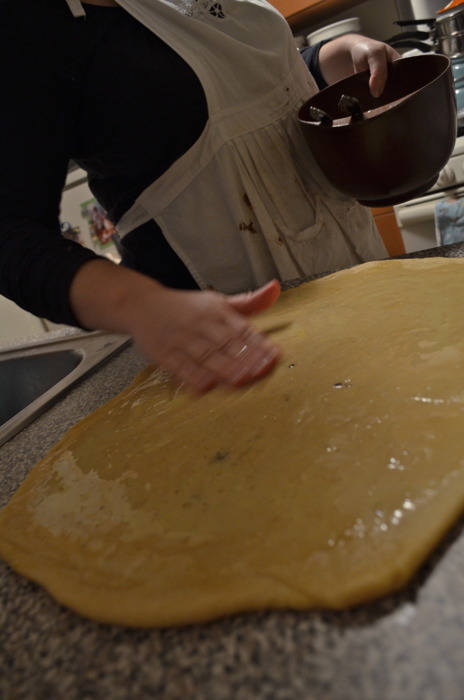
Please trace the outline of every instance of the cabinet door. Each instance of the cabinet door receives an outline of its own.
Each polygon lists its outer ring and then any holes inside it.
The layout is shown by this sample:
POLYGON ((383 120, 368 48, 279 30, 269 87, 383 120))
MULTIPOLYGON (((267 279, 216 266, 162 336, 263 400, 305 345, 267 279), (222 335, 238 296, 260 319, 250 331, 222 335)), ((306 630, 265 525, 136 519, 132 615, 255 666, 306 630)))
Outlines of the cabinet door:
POLYGON ((377 228, 382 238, 388 253, 391 256, 401 255, 406 252, 401 232, 397 224, 395 215, 392 207, 382 207, 380 208, 373 208, 372 211, 377 228))
POLYGON ((359 0, 269 0, 287 19, 293 29, 299 29, 328 20, 335 15, 351 8, 359 4, 359 0))

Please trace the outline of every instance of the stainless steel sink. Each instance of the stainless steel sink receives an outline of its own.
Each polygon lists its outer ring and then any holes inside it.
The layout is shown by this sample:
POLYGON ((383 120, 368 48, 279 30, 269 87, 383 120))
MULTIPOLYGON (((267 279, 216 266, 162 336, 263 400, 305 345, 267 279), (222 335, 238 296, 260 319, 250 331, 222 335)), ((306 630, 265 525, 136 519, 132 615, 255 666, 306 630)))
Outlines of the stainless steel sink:
POLYGON ((96 331, 91 333, 79 334, 40 341, 31 344, 0 351, 0 445, 5 443, 47 408, 55 399, 102 362, 131 341, 128 337, 122 335, 96 331))

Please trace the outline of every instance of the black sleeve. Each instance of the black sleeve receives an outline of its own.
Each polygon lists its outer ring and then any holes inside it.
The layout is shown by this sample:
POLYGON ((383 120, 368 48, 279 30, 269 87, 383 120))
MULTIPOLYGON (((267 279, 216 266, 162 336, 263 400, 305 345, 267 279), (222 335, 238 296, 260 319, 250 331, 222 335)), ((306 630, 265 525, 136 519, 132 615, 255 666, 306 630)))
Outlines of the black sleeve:
POLYGON ((300 53, 314 78, 319 88, 322 89, 328 86, 328 85, 321 73, 319 63, 319 54, 320 48, 328 41, 322 41, 317 44, 300 49, 300 53))
POLYGON ((73 127, 73 105, 72 78, 57 61, 55 32, 47 28, 48 11, 42 2, 32 3, 25 0, 2 0, 0 7, 0 83, 2 94, 2 106, 0 110, 0 293, 35 315, 56 321, 78 326, 69 306, 69 289, 73 276, 80 265, 96 256, 93 252, 61 236, 59 221, 59 205, 66 174, 73 127))

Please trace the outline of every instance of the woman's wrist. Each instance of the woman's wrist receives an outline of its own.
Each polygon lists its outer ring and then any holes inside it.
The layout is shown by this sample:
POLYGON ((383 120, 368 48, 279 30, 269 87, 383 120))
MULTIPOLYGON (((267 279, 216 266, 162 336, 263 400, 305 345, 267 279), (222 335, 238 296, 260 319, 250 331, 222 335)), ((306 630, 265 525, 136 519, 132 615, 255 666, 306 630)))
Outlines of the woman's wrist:
POLYGON ((363 38, 359 35, 353 34, 347 34, 333 39, 325 43, 320 47, 319 54, 319 68, 322 75, 325 80, 329 85, 353 74, 353 68, 351 56, 351 47, 363 38))
POLYGON ((99 329, 131 334, 139 311, 145 307, 144 300, 148 298, 152 298, 163 290, 162 285, 148 277, 123 266, 116 265, 108 260, 102 258, 85 263, 79 268, 74 277, 70 290, 70 306, 79 324, 88 329, 99 329))

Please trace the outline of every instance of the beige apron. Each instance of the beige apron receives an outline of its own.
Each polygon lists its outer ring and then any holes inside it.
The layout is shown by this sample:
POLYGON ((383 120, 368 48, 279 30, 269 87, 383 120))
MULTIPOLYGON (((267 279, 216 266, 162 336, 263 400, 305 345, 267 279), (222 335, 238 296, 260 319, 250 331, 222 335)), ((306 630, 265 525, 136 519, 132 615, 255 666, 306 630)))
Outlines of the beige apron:
POLYGON ((286 20, 263 0, 119 0, 119 4, 174 49, 194 70, 201 82, 207 99, 209 119, 200 139, 160 177, 139 196, 133 206, 116 224, 121 237, 149 219, 155 219, 172 247, 184 262, 201 288, 213 288, 226 293, 252 289, 275 277, 283 281, 387 256, 368 209, 345 197, 331 187, 312 158, 301 133, 296 118, 299 106, 318 89, 297 49, 286 20))

